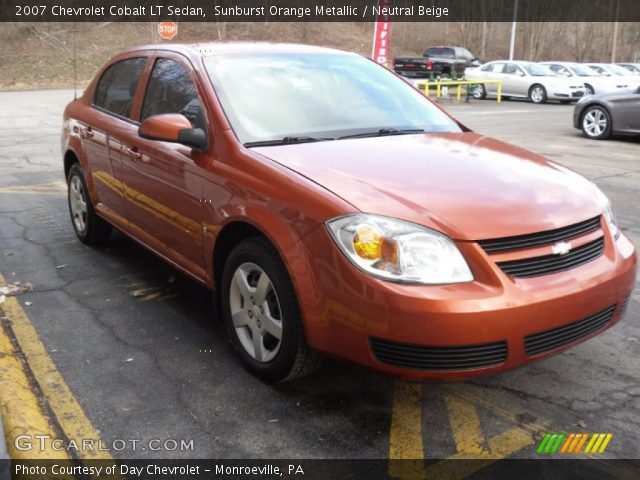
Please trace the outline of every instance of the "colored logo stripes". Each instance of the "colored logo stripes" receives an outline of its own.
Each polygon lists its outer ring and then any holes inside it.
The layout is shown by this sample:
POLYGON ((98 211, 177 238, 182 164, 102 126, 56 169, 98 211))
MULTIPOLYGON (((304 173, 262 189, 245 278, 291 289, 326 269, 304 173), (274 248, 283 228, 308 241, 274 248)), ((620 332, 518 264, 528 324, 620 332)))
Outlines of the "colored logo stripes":
POLYGON ((604 452, 612 438, 613 434, 609 433, 573 433, 569 434, 561 433, 546 433, 537 449, 537 454, 553 454, 557 453, 568 454, 577 454, 581 452, 595 454, 600 454, 604 452))

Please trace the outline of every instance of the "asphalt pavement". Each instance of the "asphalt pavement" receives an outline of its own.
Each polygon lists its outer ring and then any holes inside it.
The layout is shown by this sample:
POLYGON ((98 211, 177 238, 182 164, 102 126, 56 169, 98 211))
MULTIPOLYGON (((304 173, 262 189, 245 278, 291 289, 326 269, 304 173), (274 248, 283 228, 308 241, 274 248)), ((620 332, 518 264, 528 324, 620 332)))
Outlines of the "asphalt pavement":
MULTIPOLYGON (((48 356, 68 388, 49 392, 44 385, 33 385, 58 433, 70 439, 58 407, 71 395, 114 458, 445 458, 450 457, 537 458, 536 446, 546 432, 613 432, 613 437, 602 458, 640 458, 640 290, 635 290, 627 316, 617 327, 565 353, 501 375, 448 384, 407 384, 331 359, 319 372, 303 380, 283 385, 266 385, 247 374, 239 364, 220 322, 215 318, 209 293, 118 232, 103 246, 93 248, 81 244, 73 233, 67 210, 60 146, 61 117, 65 104, 74 96, 71 90, 0 93, 0 273, 8 283, 32 284, 32 290, 16 296, 25 321, 33 327, 48 356)), ((485 100, 444 106, 469 127, 549 157, 594 180, 611 199, 623 232, 640 246, 640 140, 589 141, 571 126, 572 107, 557 104, 535 105, 526 102, 485 100)), ((14 347, 25 350, 26 365, 30 363, 29 345, 22 345, 19 334, 14 347)), ((4 330, 11 331, 11 320, 5 312, 4 330)))

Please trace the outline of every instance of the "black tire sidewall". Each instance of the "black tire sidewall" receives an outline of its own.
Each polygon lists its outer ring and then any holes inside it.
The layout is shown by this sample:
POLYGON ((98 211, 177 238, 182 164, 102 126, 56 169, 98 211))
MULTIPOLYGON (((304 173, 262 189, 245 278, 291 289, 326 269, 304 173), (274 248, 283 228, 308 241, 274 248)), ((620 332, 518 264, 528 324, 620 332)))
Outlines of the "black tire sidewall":
POLYGON ((267 242, 260 239, 250 239, 242 242, 233 249, 225 263, 222 277, 220 301, 227 331, 234 347, 238 352, 246 368, 257 377, 269 381, 279 381, 285 379, 293 368, 300 340, 299 331, 301 327, 300 311, 291 280, 276 250, 267 242), (280 348, 274 359, 267 363, 258 362, 247 353, 241 344, 231 318, 229 294, 233 275, 238 267, 245 262, 250 262, 260 266, 269 277, 277 294, 282 314, 283 333, 280 348))

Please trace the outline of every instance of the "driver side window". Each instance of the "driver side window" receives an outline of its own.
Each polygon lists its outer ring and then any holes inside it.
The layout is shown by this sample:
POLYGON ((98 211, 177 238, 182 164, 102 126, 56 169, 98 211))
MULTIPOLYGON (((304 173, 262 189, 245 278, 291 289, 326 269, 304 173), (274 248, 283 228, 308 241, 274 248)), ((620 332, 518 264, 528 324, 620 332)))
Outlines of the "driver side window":
POLYGON ((141 121, 153 115, 172 113, 178 113, 187 117, 191 122, 194 128, 201 128, 206 130, 206 124, 201 102, 198 96, 197 91, 192 79, 186 69, 179 63, 170 59, 160 58, 155 63, 144 98, 141 121))

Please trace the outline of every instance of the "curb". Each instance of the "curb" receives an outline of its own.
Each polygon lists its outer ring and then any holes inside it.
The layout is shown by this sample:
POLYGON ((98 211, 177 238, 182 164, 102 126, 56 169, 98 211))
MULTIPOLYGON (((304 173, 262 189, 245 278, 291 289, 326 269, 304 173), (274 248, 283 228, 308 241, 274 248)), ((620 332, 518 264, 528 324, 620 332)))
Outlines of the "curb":
POLYGON ((6 441, 3 429, 2 415, 0 413, 0 480, 10 480, 10 467, 9 458, 6 445, 6 441))

